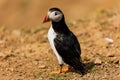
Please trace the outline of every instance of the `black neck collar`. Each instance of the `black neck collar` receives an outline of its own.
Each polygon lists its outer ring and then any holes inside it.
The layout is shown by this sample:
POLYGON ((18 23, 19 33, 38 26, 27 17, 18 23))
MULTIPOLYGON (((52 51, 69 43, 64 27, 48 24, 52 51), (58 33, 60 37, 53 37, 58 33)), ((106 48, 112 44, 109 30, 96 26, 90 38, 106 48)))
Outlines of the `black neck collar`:
POLYGON ((57 33, 61 33, 65 34, 69 33, 69 30, 65 22, 64 18, 63 16, 62 20, 61 20, 58 22, 52 22, 52 26, 55 32, 57 33))

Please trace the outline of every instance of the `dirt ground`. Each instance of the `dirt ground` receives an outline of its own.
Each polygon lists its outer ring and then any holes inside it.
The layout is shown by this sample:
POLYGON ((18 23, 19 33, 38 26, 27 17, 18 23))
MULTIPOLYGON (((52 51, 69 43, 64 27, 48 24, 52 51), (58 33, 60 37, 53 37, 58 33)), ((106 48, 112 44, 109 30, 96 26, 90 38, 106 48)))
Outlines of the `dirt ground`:
POLYGON ((70 29, 74 32, 78 39, 81 45, 82 53, 82 57, 83 63, 84 63, 87 70, 87 73, 83 76, 82 76, 74 71, 76 70, 71 69, 70 71, 66 73, 56 74, 50 74, 51 71, 56 70, 59 66, 56 58, 51 49, 47 39, 47 33, 49 26, 42 25, 38 27, 34 27, 34 29, 26 29, 28 28, 20 29, 12 29, 12 30, 3 26, 4 27, 0 27, 0 76, 0 80, 120 80, 120 13, 115 11, 116 12, 104 10, 102 10, 94 14, 78 20, 74 21, 67 21, 67 23, 70 29))
POLYGON ((3 26, 4 26, 10 29, 15 28, 13 29, 24 28, 33 28, 39 26, 43 17, 46 13, 49 8, 53 7, 57 7, 61 9, 64 13, 66 17, 66 20, 70 21, 73 20, 73 21, 87 16, 92 14, 93 12, 98 11, 102 9, 108 9, 113 10, 115 9, 120 10, 120 0, 99 0, 99 1, 94 0, 88 1, 90 0, 75 0, 77 1, 69 0, 70 1, 66 0, 34 0, 0 0, 0 27, 3 26))
POLYGON ((68 0, 42 0, 44 1, 38 0, 0 0, 0 80, 120 80, 120 9, 120 1, 118 0, 90 0, 92 1, 86 0, 77 0, 73 2, 73 0, 69 0, 69 4, 68 5, 68 0), (82 59, 84 64, 87 71, 87 72, 83 77, 79 74, 73 69, 66 73, 56 74, 50 74, 51 71, 56 70, 57 70, 59 66, 56 58, 48 43, 47 34, 49 27, 50 23, 44 24, 44 26, 41 22, 41 21, 44 15, 50 7, 59 7, 64 13, 66 18, 66 22, 69 27, 71 30, 77 37, 81 46, 82 52, 82 59))

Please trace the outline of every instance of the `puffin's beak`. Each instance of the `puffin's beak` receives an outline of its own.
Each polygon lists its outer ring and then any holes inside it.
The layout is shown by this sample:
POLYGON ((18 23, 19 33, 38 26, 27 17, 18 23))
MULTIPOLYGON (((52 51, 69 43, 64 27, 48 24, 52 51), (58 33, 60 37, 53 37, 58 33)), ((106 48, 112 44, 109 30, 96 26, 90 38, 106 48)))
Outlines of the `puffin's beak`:
POLYGON ((47 13, 44 17, 42 22, 45 23, 49 21, 50 21, 47 13))

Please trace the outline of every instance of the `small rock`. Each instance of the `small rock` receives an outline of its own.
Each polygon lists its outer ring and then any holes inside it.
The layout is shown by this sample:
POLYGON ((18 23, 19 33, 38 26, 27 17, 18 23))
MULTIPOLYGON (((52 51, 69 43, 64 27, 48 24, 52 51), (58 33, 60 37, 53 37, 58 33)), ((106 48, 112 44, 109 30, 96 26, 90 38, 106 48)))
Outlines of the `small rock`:
POLYGON ((5 53, 4 55, 1 51, 0 53, 0 57, 5 57, 5 53))
POLYGON ((110 57, 114 57, 115 55, 111 53, 109 53, 105 56, 110 57))
POLYGON ((114 42, 113 39, 109 38, 105 38, 106 41, 110 43, 113 43, 114 42))
POLYGON ((13 72, 15 70, 13 68, 9 68, 9 71, 13 72))
POLYGON ((0 44, 3 44, 5 42, 2 40, 0 40, 0 44))
POLYGON ((43 80, 44 79, 40 77, 39 80, 43 80))
POLYGON ((25 53, 21 53, 21 56, 25 58, 27 58, 27 55, 25 53))
POLYGON ((119 65, 115 65, 115 68, 120 68, 120 66, 119 65))
POLYGON ((101 59, 97 58, 96 58, 94 62, 96 64, 100 65, 102 63, 101 59))
POLYGON ((113 63, 117 64, 120 64, 120 60, 117 60, 113 63))
POLYGON ((45 69, 47 67, 44 65, 39 66, 40 69, 45 69))
POLYGON ((33 64, 38 65, 38 61, 33 61, 33 64))
POLYGON ((12 34, 20 36, 18 35, 22 35, 21 34, 20 30, 14 30, 13 29, 12 34))

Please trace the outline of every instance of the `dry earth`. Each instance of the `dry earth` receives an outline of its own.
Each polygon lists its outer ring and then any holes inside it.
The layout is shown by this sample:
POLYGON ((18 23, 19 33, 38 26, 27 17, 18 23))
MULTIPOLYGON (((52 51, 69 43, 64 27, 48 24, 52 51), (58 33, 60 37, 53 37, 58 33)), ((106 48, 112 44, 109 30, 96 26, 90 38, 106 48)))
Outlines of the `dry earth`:
POLYGON ((54 7, 58 7, 63 11, 66 16, 66 19, 70 21, 70 20, 74 20, 73 21, 83 17, 87 15, 89 15, 95 11, 98 11, 102 9, 109 9, 113 10, 115 9, 120 10, 120 0, 90 0, 75 0, 77 1, 69 0, 0 0, 0 27, 3 26, 8 27, 10 29, 15 28, 13 29, 20 28, 29 28, 39 26, 41 22, 41 20, 46 13, 49 8, 54 7))
POLYGON ((49 27, 47 25, 47 27, 42 25, 33 29, 29 29, 25 28, 21 29, 14 29, 10 30, 9 28, 4 27, 0 27, 0 80, 120 80, 120 21, 120 14, 116 12, 113 12, 105 10, 102 10, 92 15, 72 22, 68 21, 67 22, 68 25, 70 29, 74 32, 78 39, 81 45, 82 53, 82 57, 83 63, 84 63, 87 70, 87 73, 83 76, 82 76, 74 71, 76 70, 71 69, 70 71, 66 73, 56 74, 50 74, 51 71, 55 70, 59 67, 58 64, 57 60, 51 49, 47 39, 47 32, 49 27))

